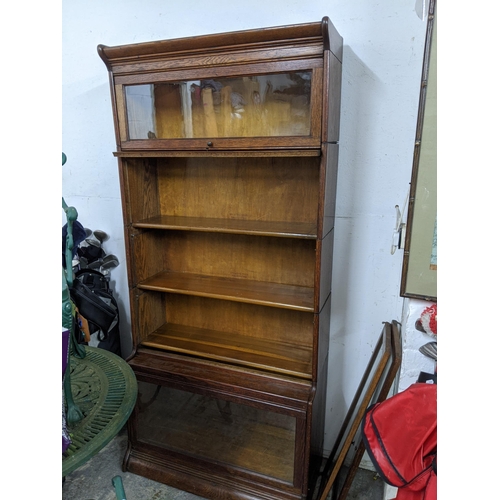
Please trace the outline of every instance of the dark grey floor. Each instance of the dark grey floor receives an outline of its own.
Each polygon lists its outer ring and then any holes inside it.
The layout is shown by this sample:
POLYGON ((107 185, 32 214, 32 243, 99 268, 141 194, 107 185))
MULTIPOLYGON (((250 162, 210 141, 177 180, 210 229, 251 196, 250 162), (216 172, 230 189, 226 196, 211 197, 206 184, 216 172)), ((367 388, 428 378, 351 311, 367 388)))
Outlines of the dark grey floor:
MULTIPOLYGON (((198 496, 170 487, 128 472, 122 472, 121 463, 125 452, 127 438, 126 431, 124 430, 100 452, 88 462, 66 477, 62 487, 62 500, 116 500, 116 495, 112 483, 112 478, 117 475, 121 476, 127 500, 200 500, 198 496)), ((374 472, 363 469, 359 469, 349 493, 348 500, 384 500, 384 483, 374 472)))

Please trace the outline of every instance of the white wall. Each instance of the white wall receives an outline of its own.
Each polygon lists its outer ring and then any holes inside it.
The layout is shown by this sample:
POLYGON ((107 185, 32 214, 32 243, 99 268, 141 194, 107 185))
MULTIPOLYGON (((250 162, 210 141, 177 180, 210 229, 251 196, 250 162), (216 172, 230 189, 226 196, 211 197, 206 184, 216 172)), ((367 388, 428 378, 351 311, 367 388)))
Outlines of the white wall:
POLYGON ((335 434, 382 328, 382 321, 402 320, 403 302, 399 295, 402 252, 390 253, 397 204, 402 206, 409 189, 426 23, 422 15, 422 0, 362 0, 340 1, 254 0, 250 2, 220 2, 137 0, 70 0, 62 3, 62 147, 69 160, 62 170, 64 195, 67 202, 77 208, 80 222, 86 227, 105 230, 111 237, 105 245, 106 252, 116 254, 122 264, 112 271, 112 283, 122 308, 122 343, 126 354, 130 348, 124 242, 116 158, 111 153, 116 150, 107 71, 96 51, 97 44, 116 45, 220 32, 316 21, 327 15, 344 38, 343 80, 338 191, 334 255, 332 319, 326 441, 325 449, 331 448, 335 434))

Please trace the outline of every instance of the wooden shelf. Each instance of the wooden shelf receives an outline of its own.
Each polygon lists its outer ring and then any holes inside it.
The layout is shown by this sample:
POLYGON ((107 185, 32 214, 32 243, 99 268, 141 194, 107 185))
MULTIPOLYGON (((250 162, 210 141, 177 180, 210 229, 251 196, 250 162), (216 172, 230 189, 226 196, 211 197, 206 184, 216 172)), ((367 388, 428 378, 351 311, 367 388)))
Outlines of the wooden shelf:
POLYGON ((164 215, 149 218, 132 224, 134 228, 197 231, 257 235, 267 236, 312 239, 316 239, 317 231, 316 224, 301 222, 263 221, 198 217, 188 217, 168 216, 164 215))
POLYGON ((229 363, 307 379, 311 379, 311 371, 312 349, 305 346, 244 336, 240 334, 205 329, 173 324, 165 324, 150 335, 141 345, 229 363))
POLYGON ((171 272, 166 271, 158 274, 139 283, 138 288, 146 290, 169 292, 228 300, 310 312, 314 312, 314 289, 307 287, 232 278, 203 275, 189 273, 171 272))

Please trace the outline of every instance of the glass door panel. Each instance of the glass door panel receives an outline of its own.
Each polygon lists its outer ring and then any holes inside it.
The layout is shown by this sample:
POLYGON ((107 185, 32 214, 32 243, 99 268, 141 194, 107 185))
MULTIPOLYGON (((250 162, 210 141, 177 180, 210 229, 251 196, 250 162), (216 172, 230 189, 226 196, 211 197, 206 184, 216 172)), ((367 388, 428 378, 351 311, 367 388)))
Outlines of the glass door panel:
POLYGON ((252 137, 307 136, 311 135, 311 86, 312 70, 242 77, 230 77, 188 81, 131 85, 125 85, 126 114, 128 125, 129 140, 159 139, 252 137))
POLYGON ((138 381, 139 389, 138 403, 139 409, 137 432, 137 440, 177 452, 271 476, 293 484, 295 438, 296 421, 294 417, 223 400, 209 396, 196 394, 164 386, 138 381))

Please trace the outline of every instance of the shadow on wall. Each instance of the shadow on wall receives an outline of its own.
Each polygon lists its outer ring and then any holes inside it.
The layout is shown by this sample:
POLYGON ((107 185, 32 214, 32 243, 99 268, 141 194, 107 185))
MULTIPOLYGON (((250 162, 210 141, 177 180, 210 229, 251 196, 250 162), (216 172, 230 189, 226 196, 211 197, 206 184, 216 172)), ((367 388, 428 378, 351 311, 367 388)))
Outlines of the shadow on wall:
MULTIPOLYGON (((349 323, 359 298, 359 290, 353 285, 355 275, 360 271, 355 257, 359 250, 357 242, 360 232, 356 219, 359 214, 359 207, 366 204, 366 200, 369 195, 369 184, 366 179, 373 176, 371 161, 374 137, 369 132, 375 111, 375 94, 380 95, 380 82, 374 74, 358 57, 349 46, 344 46, 341 107, 339 165, 337 192, 333 267, 332 311, 327 398, 329 405, 326 417, 325 451, 329 452, 364 371, 364 366, 358 366, 359 352, 351 352, 346 356, 346 337, 351 330, 349 323), (352 393, 345 393, 345 387, 352 387, 352 393), (349 381, 345 378, 349 373, 349 381)), ((374 345, 380 332, 376 330, 363 333, 371 337, 363 339, 363 346, 368 341, 374 345)), ((357 315, 363 314, 362 308, 357 308, 357 315)), ((371 352, 366 352, 367 363, 371 352)))

